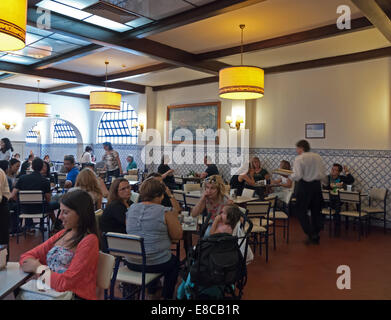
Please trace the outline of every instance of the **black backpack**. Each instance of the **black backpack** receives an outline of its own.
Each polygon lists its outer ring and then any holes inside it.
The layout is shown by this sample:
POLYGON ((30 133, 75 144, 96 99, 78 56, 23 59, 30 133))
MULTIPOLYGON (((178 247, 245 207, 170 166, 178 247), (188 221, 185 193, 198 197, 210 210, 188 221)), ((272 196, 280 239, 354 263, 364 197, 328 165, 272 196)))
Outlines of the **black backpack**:
POLYGON ((205 239, 199 240, 195 253, 194 262, 190 269, 191 281, 198 286, 209 287, 217 285, 230 285, 234 284, 244 276, 246 272, 246 266, 238 245, 238 238, 226 233, 212 235, 205 239))

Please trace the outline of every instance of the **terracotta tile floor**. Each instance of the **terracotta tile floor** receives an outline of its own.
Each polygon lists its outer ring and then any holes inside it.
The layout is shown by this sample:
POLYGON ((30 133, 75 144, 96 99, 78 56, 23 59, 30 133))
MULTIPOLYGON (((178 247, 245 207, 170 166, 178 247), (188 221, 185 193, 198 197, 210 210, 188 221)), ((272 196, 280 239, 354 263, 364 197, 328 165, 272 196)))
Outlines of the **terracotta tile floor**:
MULTIPOLYGON (((297 220, 292 217, 290 240, 288 245, 282 238, 282 230, 278 230, 277 250, 273 251, 270 245, 269 262, 266 264, 264 255, 260 257, 257 249, 254 262, 248 266, 248 281, 244 291, 244 299, 303 299, 307 300, 314 299, 391 299, 391 276, 390 272, 391 258, 391 233, 384 234, 382 229, 374 227, 368 237, 358 241, 357 234, 351 227, 347 234, 342 229, 340 237, 329 238, 327 225, 321 236, 321 242, 319 246, 312 245, 308 246, 303 243, 305 237, 297 220), (351 269, 351 290, 338 290, 336 284, 338 276, 336 270, 339 265, 348 265, 351 269)), ((11 261, 18 261, 20 254, 35 246, 41 242, 41 237, 37 232, 35 236, 28 236, 25 240, 22 236, 18 245, 16 243, 16 238, 11 238, 11 261)))

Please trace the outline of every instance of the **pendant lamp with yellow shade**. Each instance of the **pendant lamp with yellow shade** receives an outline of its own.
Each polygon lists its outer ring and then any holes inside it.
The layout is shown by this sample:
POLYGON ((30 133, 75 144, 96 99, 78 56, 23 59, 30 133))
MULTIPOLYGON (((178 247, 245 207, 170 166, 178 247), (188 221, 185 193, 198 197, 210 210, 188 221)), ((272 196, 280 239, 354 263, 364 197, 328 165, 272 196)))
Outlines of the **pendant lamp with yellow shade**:
POLYGON ((219 95, 221 98, 237 100, 255 99, 263 97, 264 93, 264 70, 258 67, 243 65, 243 30, 246 26, 242 24, 240 27, 242 31, 241 36, 241 65, 224 68, 219 71, 219 95))
POLYGON ((27 12, 27 0, 0 0, 0 51, 14 51, 22 49, 25 47, 26 32, 27 12))
POLYGON ((25 116, 28 117, 50 117, 51 113, 51 105, 44 103, 40 103, 39 100, 39 86, 40 80, 37 80, 38 84, 38 98, 37 102, 26 103, 25 106, 25 116))
POLYGON ((120 111, 121 107, 121 94, 116 92, 107 91, 107 67, 110 62, 106 61, 106 84, 105 91, 94 91, 90 92, 90 110, 95 111, 107 112, 120 111))

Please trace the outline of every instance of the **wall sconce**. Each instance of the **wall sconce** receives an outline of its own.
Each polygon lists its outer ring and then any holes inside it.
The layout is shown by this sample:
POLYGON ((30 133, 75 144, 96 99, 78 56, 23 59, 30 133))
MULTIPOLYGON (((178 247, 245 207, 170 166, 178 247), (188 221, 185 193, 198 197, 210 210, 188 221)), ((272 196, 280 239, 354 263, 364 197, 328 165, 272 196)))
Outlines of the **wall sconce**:
POLYGON ((242 116, 237 116, 235 122, 234 126, 233 124, 232 126, 233 122, 233 121, 231 116, 226 116, 226 118, 225 123, 228 124, 229 128, 235 129, 236 127, 236 130, 239 130, 242 123, 244 123, 243 118, 242 116))
POLYGON ((129 129, 130 127, 135 128, 137 129, 135 130, 139 129, 140 132, 143 132, 144 128, 144 123, 142 122, 136 122, 132 124, 131 125, 131 121, 129 120, 127 120, 128 125, 129 129))
POLYGON ((15 128, 16 127, 16 123, 3 122, 2 125, 4 126, 6 130, 11 130, 15 128))

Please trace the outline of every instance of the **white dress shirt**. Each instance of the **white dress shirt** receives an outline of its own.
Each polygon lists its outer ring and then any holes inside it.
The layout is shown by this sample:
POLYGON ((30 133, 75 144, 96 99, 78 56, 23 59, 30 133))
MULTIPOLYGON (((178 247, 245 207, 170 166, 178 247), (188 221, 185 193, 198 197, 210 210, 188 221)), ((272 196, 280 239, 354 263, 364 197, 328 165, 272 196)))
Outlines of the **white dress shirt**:
POLYGON ((318 180, 323 180, 325 177, 325 167, 322 158, 318 154, 311 152, 305 152, 296 157, 294 161, 293 170, 293 174, 290 175, 290 179, 294 181, 299 181, 302 179, 307 182, 318 180))
POLYGON ((92 158, 91 153, 87 152, 84 152, 84 153, 81 159, 80 163, 90 163, 92 162, 92 158))
POLYGON ((0 171, 0 203, 2 200, 4 195, 8 200, 10 197, 10 193, 9 186, 6 174, 5 173, 1 168, 0 171))

